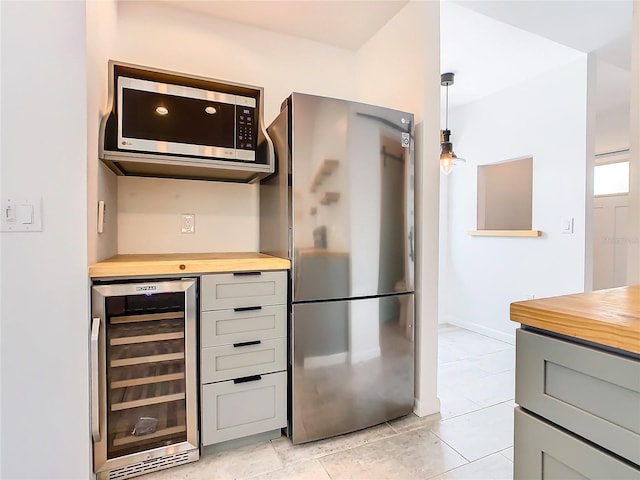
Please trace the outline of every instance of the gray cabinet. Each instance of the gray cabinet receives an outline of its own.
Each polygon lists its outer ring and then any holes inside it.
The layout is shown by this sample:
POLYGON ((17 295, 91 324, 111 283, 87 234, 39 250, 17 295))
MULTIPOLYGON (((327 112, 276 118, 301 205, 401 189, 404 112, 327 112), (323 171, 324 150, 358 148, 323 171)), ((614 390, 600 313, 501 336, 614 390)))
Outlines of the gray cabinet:
POLYGON ((516 335, 516 401, 521 408, 516 409, 514 469, 516 479, 540 478, 629 478, 640 479, 640 381, 640 360, 636 357, 581 344, 535 331, 519 329, 516 335))
POLYGON ((286 272, 279 271, 257 272, 240 272, 236 273, 204 275, 201 280, 201 305, 202 311, 229 309, 238 309, 272 305, 281 305, 286 304, 287 296, 287 285, 286 272))
POLYGON ((520 408, 516 408, 514 422, 515 429, 514 444, 514 480, 540 479, 549 480, 582 480, 586 479, 615 480, 639 480, 640 471, 628 463, 582 439, 528 413, 520 408))
POLYGON ((200 357, 201 413, 202 446, 207 446, 283 428, 287 420, 286 394, 287 388, 286 357, 287 307, 287 272, 282 271, 230 274, 205 275, 201 278, 200 357))

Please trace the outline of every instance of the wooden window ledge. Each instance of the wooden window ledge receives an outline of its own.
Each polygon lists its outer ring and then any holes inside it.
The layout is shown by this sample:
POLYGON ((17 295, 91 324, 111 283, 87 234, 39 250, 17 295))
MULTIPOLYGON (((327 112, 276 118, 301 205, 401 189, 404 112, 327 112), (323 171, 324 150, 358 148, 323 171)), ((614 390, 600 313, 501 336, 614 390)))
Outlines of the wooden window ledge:
POLYGON ((473 231, 468 231, 468 234, 472 236, 485 236, 508 237, 537 237, 541 236, 542 232, 538 230, 477 230, 473 231))

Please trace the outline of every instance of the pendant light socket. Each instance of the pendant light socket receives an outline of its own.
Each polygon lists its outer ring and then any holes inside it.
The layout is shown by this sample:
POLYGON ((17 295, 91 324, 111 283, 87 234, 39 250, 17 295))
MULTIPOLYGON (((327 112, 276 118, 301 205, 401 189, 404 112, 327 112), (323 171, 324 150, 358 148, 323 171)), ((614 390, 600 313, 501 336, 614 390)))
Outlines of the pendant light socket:
POLYGON ((447 86, 447 87, 454 84, 454 80, 455 74, 450 72, 449 73, 445 73, 441 74, 441 85, 443 86, 447 86))

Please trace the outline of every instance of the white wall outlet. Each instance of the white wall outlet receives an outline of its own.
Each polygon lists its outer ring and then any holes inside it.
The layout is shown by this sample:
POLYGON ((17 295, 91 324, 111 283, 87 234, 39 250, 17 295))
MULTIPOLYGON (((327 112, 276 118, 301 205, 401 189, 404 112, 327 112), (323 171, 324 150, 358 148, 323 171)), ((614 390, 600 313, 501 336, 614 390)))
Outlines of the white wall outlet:
POLYGON ((535 295, 533 294, 527 294, 526 296, 526 300, 531 300, 535 299, 535 295))
POLYGON ((195 233, 195 214, 181 214, 181 233, 191 234, 195 233))

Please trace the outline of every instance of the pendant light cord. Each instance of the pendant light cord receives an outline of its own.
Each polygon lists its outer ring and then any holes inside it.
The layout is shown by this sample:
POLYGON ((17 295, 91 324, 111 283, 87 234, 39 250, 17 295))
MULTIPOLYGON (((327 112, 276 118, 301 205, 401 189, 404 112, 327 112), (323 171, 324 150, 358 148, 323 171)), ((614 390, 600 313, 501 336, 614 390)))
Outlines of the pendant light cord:
POLYGON ((445 130, 448 130, 448 108, 449 98, 448 93, 449 85, 447 85, 446 88, 446 101, 445 120, 445 130))

